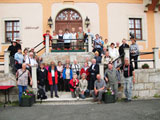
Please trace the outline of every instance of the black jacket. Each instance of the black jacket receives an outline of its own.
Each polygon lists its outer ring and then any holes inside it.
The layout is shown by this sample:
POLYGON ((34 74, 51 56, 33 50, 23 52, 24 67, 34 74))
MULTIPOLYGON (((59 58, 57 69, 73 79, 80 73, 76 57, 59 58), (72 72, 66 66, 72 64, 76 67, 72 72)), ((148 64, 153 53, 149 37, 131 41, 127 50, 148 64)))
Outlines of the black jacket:
POLYGON ((9 52, 10 50, 10 56, 14 57, 15 54, 18 50, 17 44, 16 46, 10 45, 8 49, 9 52))
POLYGON ((124 48, 129 48, 129 45, 127 44, 123 45, 123 43, 119 48, 119 52, 120 56, 123 55, 124 55, 124 48))
POLYGON ((37 81, 39 81, 39 83, 38 84, 42 86, 46 85, 48 81, 48 73, 46 69, 43 70, 45 71, 41 71, 41 69, 39 68, 37 68, 37 81))
POLYGON ((93 63, 89 68, 88 70, 91 75, 95 74, 94 75, 100 74, 99 73, 99 65, 97 64, 95 64, 94 69, 92 69, 93 63))

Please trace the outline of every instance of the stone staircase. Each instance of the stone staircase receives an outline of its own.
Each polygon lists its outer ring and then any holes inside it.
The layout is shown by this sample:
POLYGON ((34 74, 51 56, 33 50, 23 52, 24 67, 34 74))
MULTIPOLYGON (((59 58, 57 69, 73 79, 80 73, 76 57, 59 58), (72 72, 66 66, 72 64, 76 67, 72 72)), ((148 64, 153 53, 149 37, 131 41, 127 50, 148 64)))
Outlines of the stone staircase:
POLYGON ((94 58, 94 54, 91 52, 59 52, 55 53, 57 52, 53 52, 51 53, 45 54, 45 52, 42 56, 44 63, 51 63, 49 62, 54 61, 56 64, 58 61, 62 61, 60 62, 65 63, 66 59, 70 59, 70 61, 72 64, 75 59, 78 60, 79 64, 83 64, 88 56, 89 60, 92 60, 90 59, 94 58))
POLYGON ((83 99, 79 98, 80 99, 74 98, 71 97, 71 93, 69 92, 58 92, 59 98, 53 97, 52 99, 50 96, 50 92, 47 92, 46 94, 48 98, 42 101, 42 102, 41 104, 39 99, 35 100, 37 101, 36 105, 40 105, 38 104, 43 105, 62 105, 77 104, 94 104, 92 101, 92 100, 91 96, 90 98, 83 99))

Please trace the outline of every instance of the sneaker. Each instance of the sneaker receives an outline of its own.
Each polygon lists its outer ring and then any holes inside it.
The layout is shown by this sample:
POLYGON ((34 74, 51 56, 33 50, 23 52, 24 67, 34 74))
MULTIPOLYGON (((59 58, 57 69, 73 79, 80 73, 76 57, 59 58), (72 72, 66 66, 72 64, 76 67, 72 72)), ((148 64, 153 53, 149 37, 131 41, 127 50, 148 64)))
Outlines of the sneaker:
POLYGON ((79 97, 77 97, 77 100, 79 100, 79 97))

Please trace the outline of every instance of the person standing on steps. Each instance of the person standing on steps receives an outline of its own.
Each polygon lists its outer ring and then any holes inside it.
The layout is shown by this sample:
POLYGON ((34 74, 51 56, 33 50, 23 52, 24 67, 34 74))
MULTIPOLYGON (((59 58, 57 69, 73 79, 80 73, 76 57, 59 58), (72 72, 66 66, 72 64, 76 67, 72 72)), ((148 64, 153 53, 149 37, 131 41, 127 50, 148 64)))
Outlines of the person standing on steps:
POLYGON ((123 72, 124 78, 124 93, 126 97, 125 101, 128 102, 130 102, 132 99, 132 91, 133 85, 135 82, 135 74, 133 66, 129 63, 129 59, 127 58, 125 58, 124 64, 121 68, 123 72))
POLYGON ((18 88, 19 90, 19 103, 21 103, 21 101, 22 93, 25 92, 26 88, 27 90, 28 82, 28 76, 30 79, 30 85, 32 85, 32 80, 31 75, 29 71, 29 70, 26 69, 26 65, 24 62, 22 65, 22 68, 17 71, 16 75, 18 88))
POLYGON ((53 88, 55 92, 55 97, 59 98, 57 91, 58 90, 57 86, 58 82, 58 76, 57 69, 54 62, 52 61, 50 66, 48 70, 48 79, 50 87, 51 93, 51 98, 53 98, 53 88))
POLYGON ((66 66, 63 70, 63 74, 64 86, 66 92, 67 92, 71 91, 69 89, 69 82, 73 77, 72 69, 70 68, 69 64, 66 64, 66 66))

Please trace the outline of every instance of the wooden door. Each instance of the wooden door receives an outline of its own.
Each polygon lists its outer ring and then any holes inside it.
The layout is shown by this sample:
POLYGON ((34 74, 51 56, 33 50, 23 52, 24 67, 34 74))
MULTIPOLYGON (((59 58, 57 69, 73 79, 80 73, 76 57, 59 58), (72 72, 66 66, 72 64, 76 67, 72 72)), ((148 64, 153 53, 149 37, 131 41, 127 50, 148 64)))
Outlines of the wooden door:
POLYGON ((62 11, 57 15, 55 23, 55 32, 56 30, 57 34, 60 29, 63 31, 63 34, 66 28, 69 29, 70 32, 72 28, 75 28, 77 33, 78 29, 78 27, 82 27, 82 18, 78 12, 72 9, 66 9, 62 11))

